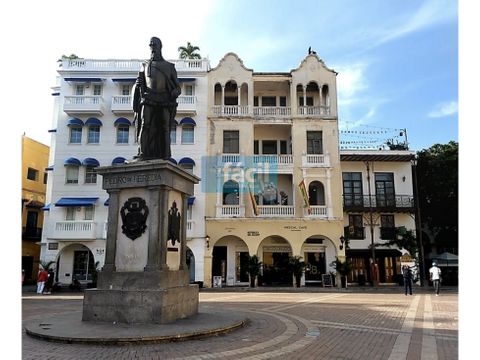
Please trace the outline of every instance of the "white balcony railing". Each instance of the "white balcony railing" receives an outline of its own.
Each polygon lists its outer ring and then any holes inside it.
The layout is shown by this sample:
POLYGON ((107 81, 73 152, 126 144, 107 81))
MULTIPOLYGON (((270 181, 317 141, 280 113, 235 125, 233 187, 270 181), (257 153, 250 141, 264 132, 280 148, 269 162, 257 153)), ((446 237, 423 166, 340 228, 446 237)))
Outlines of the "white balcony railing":
POLYGON ((216 217, 244 217, 245 215, 245 209, 244 205, 217 205, 216 210, 216 217))
POLYGON ((328 211, 326 206, 315 205, 311 205, 313 206, 310 206, 310 211, 309 213, 307 208, 304 209, 304 216, 313 217, 318 217, 327 218, 328 216, 328 211))
POLYGON ((253 156, 253 160, 254 164, 270 164, 280 166, 289 165, 293 165, 293 155, 289 154, 283 154, 281 155, 255 155, 253 156))
POLYGON ((177 98, 178 108, 177 106, 177 111, 181 112, 182 111, 192 111, 196 110, 196 97, 191 95, 181 95, 177 98))
POLYGON ((258 207, 259 212, 258 216, 261 217, 293 217, 294 215, 294 206, 290 205, 262 205, 258 207))
POLYGON ((65 96, 64 102, 64 106, 63 110, 67 113, 87 113, 103 115, 104 111, 104 101, 102 96, 92 96, 77 95, 73 96, 65 96))
POLYGON ((218 158, 217 166, 224 166, 228 165, 237 167, 238 166, 242 166, 243 162, 242 163, 242 158, 240 154, 221 154, 218 158))
POLYGON ((244 106, 230 105, 228 106, 216 105, 214 106, 213 107, 213 114, 216 116, 245 116, 249 114, 249 108, 248 106, 244 106))
MULTIPOLYGON (((84 240, 88 239, 92 240, 96 239, 96 223, 93 221, 64 221, 60 222, 56 222, 53 233, 50 238, 56 239, 71 240, 84 239, 84 240)), ((103 225, 102 223, 102 233, 103 231, 103 225)), ((106 233, 105 236, 106 239, 106 233)))
MULTIPOLYGON (((124 71, 135 72, 139 71, 141 65, 144 60, 130 59, 132 60, 106 60, 84 59, 64 59, 60 64, 61 70, 76 71, 74 70, 85 71, 93 71, 97 70, 108 71, 124 71)), ((209 70, 209 61, 206 59, 176 59, 174 60, 167 60, 174 64, 177 71, 191 71, 200 72, 209 70)))
POLYGON ((265 107, 261 106, 263 107, 254 107, 253 110, 254 116, 264 117, 275 116, 291 116, 291 108, 289 107, 265 107))
POLYGON ((307 167, 328 167, 330 166, 329 155, 327 154, 307 154, 302 156, 302 166, 307 167))
POLYGON ((117 113, 133 112, 132 103, 132 99, 131 95, 114 95, 116 96, 112 96, 112 101, 111 108, 112 112, 117 113))
POLYGON ((298 115, 305 116, 315 116, 326 115, 330 115, 330 107, 328 106, 301 106, 299 107, 298 108, 298 115))

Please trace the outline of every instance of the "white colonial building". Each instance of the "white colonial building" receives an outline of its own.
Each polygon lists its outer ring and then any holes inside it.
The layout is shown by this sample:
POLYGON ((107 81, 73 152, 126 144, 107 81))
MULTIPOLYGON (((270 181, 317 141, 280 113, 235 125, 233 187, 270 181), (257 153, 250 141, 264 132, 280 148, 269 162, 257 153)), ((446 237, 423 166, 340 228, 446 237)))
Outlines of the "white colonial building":
MULTIPOLYGON (((57 83, 52 94, 55 98, 50 155, 47 202, 45 209, 45 225, 42 237, 42 260, 55 260, 59 282, 69 284, 75 276, 80 282, 89 282, 96 263, 98 268, 104 264, 108 194, 101 187, 101 177, 96 174, 97 166, 107 166, 131 160, 137 152, 137 148, 131 98, 131 90, 140 68, 141 60, 110 60, 64 59, 59 65, 57 83)), ((172 152, 172 161, 200 176, 201 172, 201 156, 206 153, 206 116, 208 59, 198 60, 174 60, 182 91, 178 104, 176 120, 178 126, 171 132, 172 152)), ((189 199, 187 238, 192 281, 203 281, 203 267, 205 229, 204 222, 205 197, 196 184, 194 196, 189 199)))

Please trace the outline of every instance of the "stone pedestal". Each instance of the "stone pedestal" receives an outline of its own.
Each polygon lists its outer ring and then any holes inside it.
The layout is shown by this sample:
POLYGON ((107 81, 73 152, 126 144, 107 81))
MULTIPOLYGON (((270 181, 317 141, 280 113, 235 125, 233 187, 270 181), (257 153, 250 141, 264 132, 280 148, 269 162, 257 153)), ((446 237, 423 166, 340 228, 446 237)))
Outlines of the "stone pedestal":
POLYGON ((82 321, 101 321, 131 323, 165 323, 197 314, 198 310, 198 285, 190 285, 186 257, 187 200, 193 193, 194 184, 199 182, 198 178, 168 161, 162 160, 153 160, 99 168, 97 172, 103 176, 103 187, 110 195, 105 261, 104 267, 98 275, 97 288, 85 291, 82 321))

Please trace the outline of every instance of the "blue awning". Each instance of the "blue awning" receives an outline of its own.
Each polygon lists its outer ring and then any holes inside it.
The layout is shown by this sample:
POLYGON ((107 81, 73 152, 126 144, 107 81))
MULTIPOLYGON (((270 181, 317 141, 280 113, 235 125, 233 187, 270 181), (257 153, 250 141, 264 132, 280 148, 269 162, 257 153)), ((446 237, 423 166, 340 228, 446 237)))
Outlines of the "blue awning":
POLYGON ((92 125, 97 126, 101 126, 103 125, 101 121, 98 119, 94 117, 90 117, 92 118, 87 119, 85 123, 86 126, 90 126, 92 125))
POLYGON ((47 131, 50 133, 56 133, 57 131, 57 129, 51 129, 47 131))
POLYGON ((177 161, 175 159, 171 158, 169 158, 169 161, 175 164, 177 164, 177 161))
POLYGON ((192 159, 188 157, 185 157, 181 159, 178 163, 179 165, 182 164, 190 164, 195 165, 195 161, 192 159))
POLYGON ((100 166, 99 161, 97 159, 93 158, 85 158, 82 163, 82 165, 90 167, 96 167, 100 166))
POLYGON ((50 204, 48 204, 43 207, 42 208, 43 211, 49 211, 50 209, 50 204))
POLYGON ((127 119, 122 117, 120 118, 118 118, 114 123, 115 126, 122 125, 126 125, 131 126, 131 122, 127 119))
POLYGON ((136 80, 136 78, 113 78, 112 80, 113 82, 130 83, 134 83, 136 80))
POLYGON ((117 157, 112 160, 112 165, 120 164, 124 164, 126 160, 124 157, 117 157))
POLYGON ((195 197, 189 197, 188 200, 188 205, 193 205, 195 200, 195 197))
POLYGON ((83 198, 75 197, 63 197, 58 200, 55 204, 55 206, 64 207, 71 207, 90 206, 94 206, 96 202, 98 199, 98 197, 92 197, 94 198, 87 197, 83 198))
POLYGON ((70 82, 101 82, 104 80, 101 78, 96 78, 78 77, 72 77, 70 78, 64 78, 65 81, 70 82))
POLYGON ((47 167, 46 166, 45 171, 50 171, 54 170, 54 166, 52 165, 51 165, 47 167))
POLYGON ((81 166, 81 161, 73 157, 71 157, 64 161, 64 165, 67 166, 81 166))
POLYGON ((107 199, 104 203, 105 206, 109 206, 109 198, 107 198, 107 199))
POLYGON ((77 118, 72 118, 67 121, 67 126, 75 125, 82 126, 84 125, 84 122, 81 120, 77 118))
POLYGON ((55 92, 50 95, 54 96, 60 96, 60 92, 55 92))
POLYGON ((178 80, 180 83, 185 82, 192 82, 196 80, 196 78, 178 78, 178 80))
POLYGON ((196 126, 196 122, 191 118, 190 117, 186 117, 182 119, 179 124, 182 125, 191 125, 196 126))

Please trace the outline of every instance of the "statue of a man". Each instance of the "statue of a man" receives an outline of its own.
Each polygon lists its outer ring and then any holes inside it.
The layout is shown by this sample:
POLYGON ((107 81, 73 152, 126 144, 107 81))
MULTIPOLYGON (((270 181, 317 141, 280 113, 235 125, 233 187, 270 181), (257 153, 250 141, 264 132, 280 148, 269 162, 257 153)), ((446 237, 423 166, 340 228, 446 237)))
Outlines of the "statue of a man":
POLYGON ((177 103, 176 99, 180 95, 181 91, 177 77, 177 73, 173 64, 163 59, 161 51, 162 47, 161 39, 153 36, 150 41, 151 55, 151 59, 143 63, 138 75, 133 91, 133 102, 134 118, 136 129, 136 134, 139 146, 138 155, 136 156, 139 160, 160 159, 168 160, 171 156, 170 141, 170 128, 175 119, 177 103))

